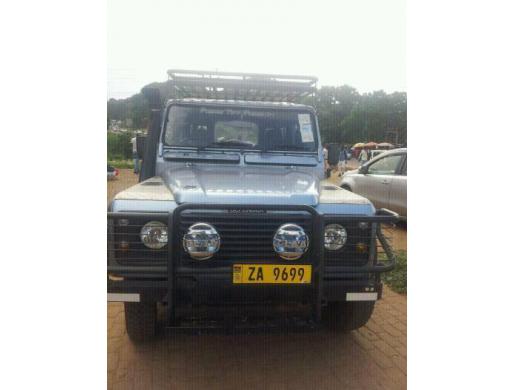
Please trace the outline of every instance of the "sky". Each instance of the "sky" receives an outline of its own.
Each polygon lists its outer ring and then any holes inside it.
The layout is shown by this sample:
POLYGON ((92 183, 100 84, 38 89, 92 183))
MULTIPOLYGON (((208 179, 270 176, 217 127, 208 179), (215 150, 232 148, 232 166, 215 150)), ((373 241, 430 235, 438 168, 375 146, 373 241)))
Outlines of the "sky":
POLYGON ((162 1, 108 0, 107 53, 108 98, 125 98, 139 92, 144 85, 156 81, 166 81, 168 69, 185 69, 287 74, 313 75, 319 78, 319 85, 351 85, 362 93, 381 89, 387 92, 406 91, 406 0, 362 0, 308 1, 256 0, 252 1, 216 0, 168 0, 162 1))

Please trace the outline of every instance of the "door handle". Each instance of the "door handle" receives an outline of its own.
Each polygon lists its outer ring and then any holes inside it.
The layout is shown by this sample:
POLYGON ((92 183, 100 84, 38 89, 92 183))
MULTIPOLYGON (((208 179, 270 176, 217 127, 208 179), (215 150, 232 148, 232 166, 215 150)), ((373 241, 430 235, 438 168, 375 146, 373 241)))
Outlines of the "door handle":
POLYGON ((381 183, 384 184, 389 184, 389 181, 387 180, 382 180, 381 183))

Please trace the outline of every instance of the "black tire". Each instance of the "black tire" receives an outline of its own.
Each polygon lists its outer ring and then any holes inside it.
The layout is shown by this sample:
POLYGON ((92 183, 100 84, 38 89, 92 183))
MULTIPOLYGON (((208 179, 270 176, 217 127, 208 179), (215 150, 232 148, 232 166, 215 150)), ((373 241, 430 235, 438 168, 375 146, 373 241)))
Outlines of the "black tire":
POLYGON ((141 342, 150 340, 154 338, 156 333, 157 315, 157 308, 155 303, 144 303, 124 302, 125 312, 125 317, 126 329, 130 339, 134 342, 141 342))
POLYGON ((331 330, 342 332, 348 332, 359 328, 365 325, 373 313, 375 301, 367 301, 365 302, 331 302, 325 307, 323 312, 324 320, 331 330))

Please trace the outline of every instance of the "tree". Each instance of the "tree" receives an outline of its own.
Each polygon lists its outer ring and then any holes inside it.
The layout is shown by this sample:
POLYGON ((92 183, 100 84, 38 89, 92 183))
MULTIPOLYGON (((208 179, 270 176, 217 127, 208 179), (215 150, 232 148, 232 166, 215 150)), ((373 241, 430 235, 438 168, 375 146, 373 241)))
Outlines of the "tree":
POLYGON ((128 133, 117 134, 107 132, 107 156, 108 160, 126 160, 132 158, 132 145, 130 142, 132 134, 128 133))
MULTIPOLYGON (((315 98, 307 97, 301 101, 306 104, 315 106, 317 110, 320 129, 323 142, 333 142, 351 144, 358 142, 374 141, 379 142, 388 140, 388 133, 395 132, 398 136, 398 143, 406 143, 407 118, 407 96, 405 92, 396 92, 388 94, 383 91, 377 91, 361 94, 354 88, 347 85, 341 86, 322 86, 317 92, 315 98)), ((108 119, 121 120, 127 125, 130 121, 130 127, 134 129, 147 128, 149 117, 148 104, 143 94, 139 93, 127 99, 110 99, 107 103, 108 119)), ((172 91, 169 82, 151 83, 147 87, 159 88, 163 102, 172 97, 172 91)))

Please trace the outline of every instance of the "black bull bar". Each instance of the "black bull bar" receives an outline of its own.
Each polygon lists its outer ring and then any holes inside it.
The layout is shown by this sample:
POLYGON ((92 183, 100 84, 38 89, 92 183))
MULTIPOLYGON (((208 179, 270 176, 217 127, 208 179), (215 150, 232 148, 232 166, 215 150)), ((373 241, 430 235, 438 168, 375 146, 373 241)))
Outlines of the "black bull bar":
MULTIPOLYGON (((316 322, 321 322, 322 308, 322 297, 324 278, 324 228, 326 220, 355 221, 372 223, 371 250, 369 262, 361 266, 344 266, 338 267, 338 272, 348 274, 377 274, 389 271, 395 267, 396 259, 393 251, 382 232, 380 224, 390 224, 398 221, 398 214, 386 209, 379 209, 373 216, 332 214, 321 215, 312 207, 305 205, 264 205, 188 204, 183 204, 166 214, 168 221, 168 235, 170 239, 168 247, 167 266, 130 266, 116 265, 108 261, 107 272, 114 274, 121 274, 127 277, 124 281, 111 280, 108 276, 108 291, 121 291, 146 286, 165 287, 167 291, 167 319, 169 323, 173 323, 176 316, 176 310, 177 266, 180 260, 182 241, 180 235, 173 232, 179 232, 180 214, 186 210, 221 210, 242 211, 250 209, 258 211, 273 211, 308 212, 312 217, 311 257, 312 261, 312 317, 316 322), (138 280, 130 280, 130 276, 141 275, 147 273, 163 272, 167 273, 167 280, 158 283, 138 280), (387 261, 378 261, 376 250, 376 239, 378 240, 387 257, 387 261)), ((108 219, 114 219, 146 216, 150 218, 165 215, 161 213, 108 212, 108 219)))

